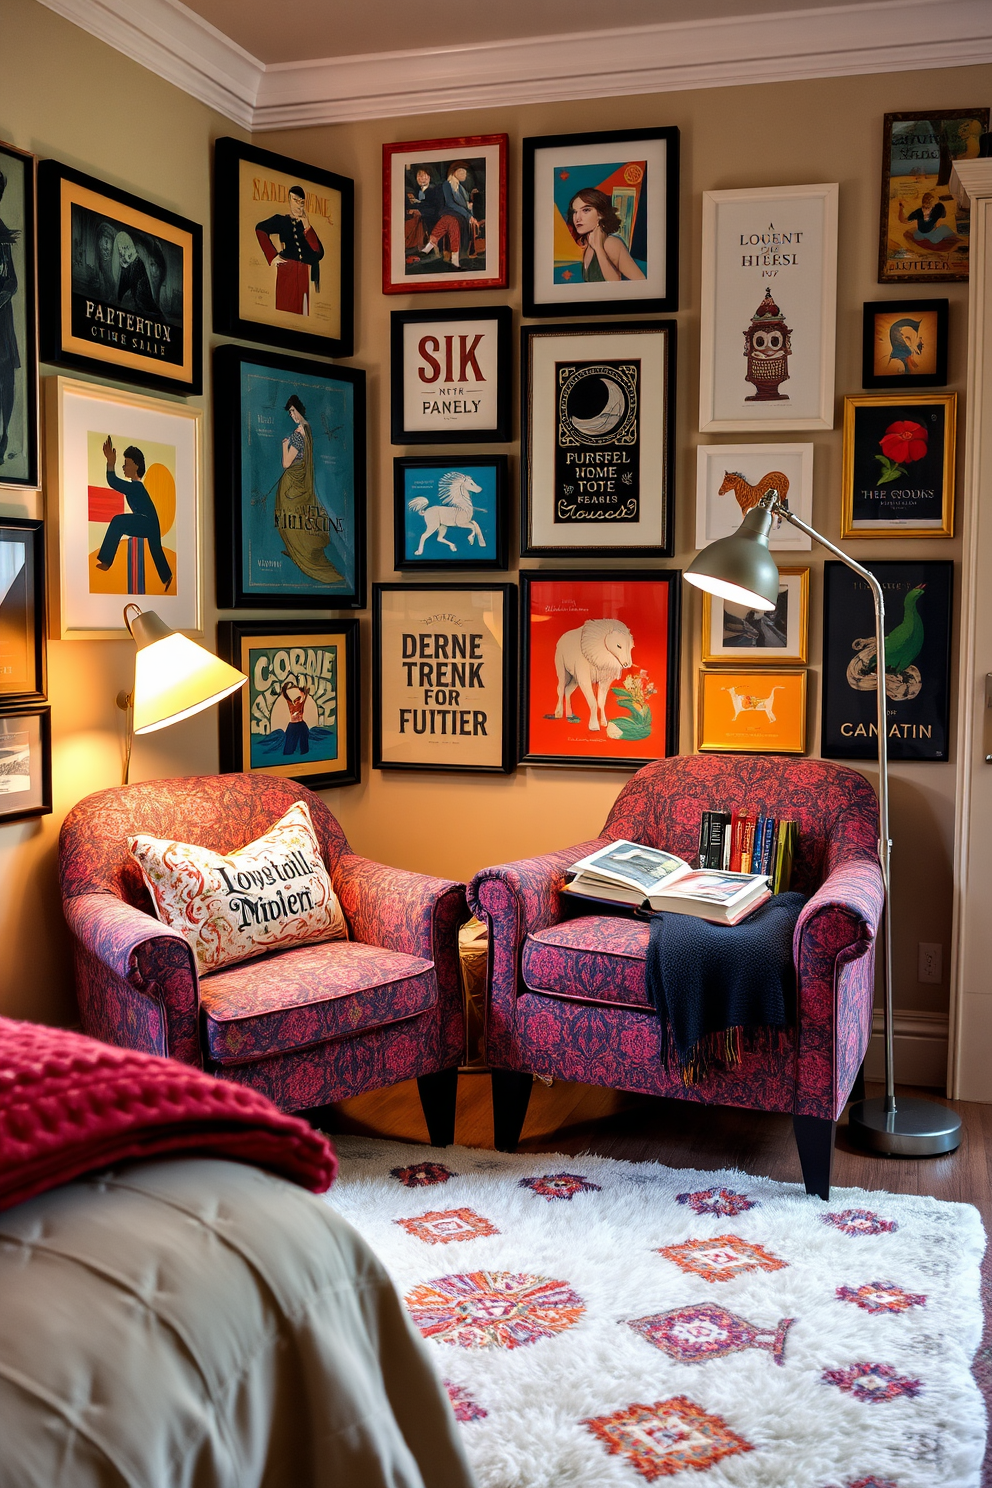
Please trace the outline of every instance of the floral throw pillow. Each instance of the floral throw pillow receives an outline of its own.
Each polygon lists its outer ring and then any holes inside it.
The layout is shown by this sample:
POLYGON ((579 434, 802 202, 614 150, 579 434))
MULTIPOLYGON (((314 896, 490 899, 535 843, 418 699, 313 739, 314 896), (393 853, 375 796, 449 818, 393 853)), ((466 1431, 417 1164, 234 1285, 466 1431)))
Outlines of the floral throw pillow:
POLYGON ((307 804, 297 801, 265 835, 226 856, 200 846, 141 835, 128 838, 128 848, 141 869, 159 920, 181 932, 193 949, 201 975, 266 952, 347 936, 347 924, 325 867, 307 804))

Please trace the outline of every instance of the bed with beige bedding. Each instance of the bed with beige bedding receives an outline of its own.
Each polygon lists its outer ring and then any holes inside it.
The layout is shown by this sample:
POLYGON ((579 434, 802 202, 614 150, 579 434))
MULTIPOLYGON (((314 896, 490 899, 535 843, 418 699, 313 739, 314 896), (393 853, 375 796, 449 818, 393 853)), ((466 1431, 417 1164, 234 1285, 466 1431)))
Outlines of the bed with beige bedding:
POLYGON ((0 1488, 343 1488, 469 1488, 472 1482, 447 1397, 389 1280, 367 1245, 324 1200, 253 1166, 202 1156, 122 1165, 109 1172, 73 1181, 0 1213, 0 1488))

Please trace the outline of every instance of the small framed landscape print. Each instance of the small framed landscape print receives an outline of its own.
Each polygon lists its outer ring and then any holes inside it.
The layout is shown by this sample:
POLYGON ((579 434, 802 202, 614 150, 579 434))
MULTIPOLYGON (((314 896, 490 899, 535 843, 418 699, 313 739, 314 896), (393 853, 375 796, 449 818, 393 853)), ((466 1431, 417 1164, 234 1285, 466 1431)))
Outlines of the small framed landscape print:
POLYGON ((672 127, 529 138, 523 141, 523 303, 525 315, 570 315, 639 313, 678 310, 679 129, 672 127))
POLYGON ((702 661, 708 664, 731 663, 739 666, 744 662, 759 664, 807 663, 808 646, 809 568, 779 568, 780 590, 775 611, 757 611, 704 592, 702 611, 702 661))
MULTIPOLYGON (((885 560, 865 563, 884 590, 885 672, 888 754, 892 760, 945 760, 949 759, 950 671, 952 620, 953 561, 906 562, 885 560)), ((828 561, 824 566, 823 682, 821 754, 828 759, 877 760, 877 677, 875 615, 871 591, 865 581, 839 561, 828 561)))
POLYGON ((507 306, 456 311, 398 311, 391 314, 391 443, 418 444, 504 442, 511 438, 510 402, 512 313, 507 306))
POLYGON ((221 770, 271 774, 289 778, 318 790, 359 782, 361 776, 359 631, 357 619, 345 619, 316 623, 222 622, 218 627, 219 654, 248 676, 248 684, 222 703, 220 711, 221 770))
POLYGON ((11 704, 45 700, 47 691, 45 593, 46 587, 45 559, 42 521, 0 517, 0 709, 11 704))
POLYGON ((0 141, 0 488, 35 489, 40 485, 38 349, 36 279, 36 156, 0 141))
POLYGON ((673 551, 674 474, 675 322, 633 321, 610 324, 575 324, 521 328, 521 485, 522 489, 521 548, 522 555, 670 556, 673 551))
POLYGON ((697 751, 804 754, 806 747, 806 709, 807 675, 805 670, 724 670, 699 672, 697 702, 697 751))
POLYGON ((365 602, 366 446, 365 371, 225 345, 214 352, 216 420, 215 451, 218 604, 223 607, 295 608, 362 607, 365 602))
POLYGON ((0 823, 50 814, 52 810, 51 728, 51 708, 44 703, 6 709, 0 712, 0 823))
POLYGON ((837 258, 838 184, 703 192, 699 429, 712 432, 829 429, 833 428, 837 258))
POLYGON ((505 570, 507 563, 507 459, 506 455, 455 457, 403 457, 394 459, 394 565, 397 570, 469 568, 505 570))
POLYGON ((353 355, 354 295, 354 182, 344 176, 226 137, 215 141, 215 205, 213 235, 214 332, 331 358, 353 355))
POLYGON ((529 764, 634 768, 678 752, 681 573, 676 570, 522 573, 522 660, 520 760, 529 764))
POLYGON ((969 278, 969 206, 956 201, 950 189, 950 172, 956 160, 978 158, 980 136, 989 130, 989 108, 967 108, 958 110, 938 109, 921 118, 920 111, 884 114, 878 283, 931 283, 965 281, 969 278))
POLYGON ((910 391, 923 387, 945 386, 947 381, 948 337, 948 299, 925 300, 878 301, 865 303, 863 313, 863 366, 862 385, 867 388, 904 389, 910 391))
POLYGON ((373 584, 373 764, 374 768, 509 774, 514 768, 516 633, 516 587, 508 584, 405 585, 373 584))
POLYGON ((432 291, 502 288, 507 285, 507 135, 499 134, 436 140, 383 144, 383 292, 387 294, 432 291))
MULTIPOLYGON (((812 443, 713 445, 697 446, 697 477, 695 546, 700 549, 737 531, 744 516, 768 491, 775 490, 797 516, 809 525, 812 520, 812 500, 814 447, 812 443)), ((805 551, 811 549, 811 538, 787 522, 781 520, 771 531, 768 545, 771 550, 805 551)))
POLYGON ((956 393, 907 394, 897 397, 845 397, 843 449, 841 537, 929 537, 953 535, 956 417, 956 393))
POLYGON ((195 408, 91 383, 47 378, 46 492, 49 538, 50 635, 55 639, 122 639, 128 636, 122 613, 127 601, 147 598, 165 623, 175 630, 197 633, 201 630, 199 552, 198 542, 202 412, 195 408))
POLYGON ((177 394, 199 394, 202 389, 202 226, 51 159, 39 165, 39 264, 42 360, 82 371, 177 394))

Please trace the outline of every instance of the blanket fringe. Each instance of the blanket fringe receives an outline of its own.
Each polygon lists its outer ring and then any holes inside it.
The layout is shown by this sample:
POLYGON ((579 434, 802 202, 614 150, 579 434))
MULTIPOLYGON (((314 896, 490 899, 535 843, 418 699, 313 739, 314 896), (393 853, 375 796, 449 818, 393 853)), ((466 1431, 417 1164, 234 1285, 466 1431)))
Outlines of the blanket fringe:
POLYGON ((670 1027, 667 1031, 665 1063, 670 1072, 677 1073, 684 1087, 699 1084, 712 1073, 722 1070, 732 1070, 739 1066, 745 1053, 758 1053, 779 1054, 788 1050, 790 1029, 762 1026, 756 1028, 734 1027, 708 1034, 698 1041, 683 1057, 678 1054, 670 1027))

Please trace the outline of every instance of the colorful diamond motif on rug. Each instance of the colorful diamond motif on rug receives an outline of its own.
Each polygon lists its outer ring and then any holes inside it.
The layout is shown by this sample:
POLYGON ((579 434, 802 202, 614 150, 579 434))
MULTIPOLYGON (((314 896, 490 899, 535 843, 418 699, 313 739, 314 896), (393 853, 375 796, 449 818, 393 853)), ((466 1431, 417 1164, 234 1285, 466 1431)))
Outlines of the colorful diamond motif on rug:
POLYGON ((821 1377, 824 1383, 832 1384, 863 1402, 875 1402, 892 1400, 904 1396, 915 1397, 922 1389, 922 1381, 902 1376, 890 1365, 859 1362, 842 1369, 824 1371, 821 1377))
POLYGON ((759 1245, 747 1242, 734 1235, 723 1235, 709 1240, 695 1239, 671 1246, 658 1248, 657 1252, 687 1272, 695 1274, 710 1282, 728 1281, 741 1274, 756 1270, 770 1272, 785 1268, 789 1264, 759 1245))
POLYGON ((724 1188, 712 1188, 692 1193, 681 1193, 676 1196, 676 1202, 690 1207, 697 1215, 708 1214, 724 1216, 734 1216, 759 1206, 757 1202, 750 1200, 747 1195, 733 1192, 724 1188))
POLYGON ((473 1399, 465 1388, 444 1379, 443 1384, 448 1395, 457 1421, 464 1424, 470 1423, 486 1417, 489 1413, 473 1399))
POLYGON ((898 1222, 883 1219, 872 1211, 857 1209, 851 1209, 836 1213, 829 1213, 820 1217, 823 1223, 832 1224, 846 1234, 854 1236, 867 1235, 874 1236, 884 1233, 893 1233, 899 1229, 898 1222))
POLYGON ((528 1188, 538 1195, 549 1201, 558 1200, 571 1200, 574 1194, 582 1192, 601 1192, 601 1186, 590 1182, 581 1176, 563 1172, 536 1177, 520 1179, 518 1186, 528 1188))
POLYGON ((605 1444, 611 1454, 623 1456, 634 1469, 650 1482, 690 1468, 703 1472, 723 1458, 753 1449, 752 1445, 732 1430, 721 1417, 708 1413, 684 1396, 675 1396, 652 1405, 634 1404, 603 1417, 587 1419, 582 1423, 605 1444))
POLYGON ((697 1363, 753 1348, 770 1351, 776 1364, 782 1366, 786 1335, 795 1318, 783 1318, 774 1329, 757 1327, 717 1304, 699 1303, 655 1315, 627 1321, 627 1325, 660 1350, 681 1363, 697 1363))
POLYGON ((446 1211, 430 1211, 420 1216, 395 1220, 394 1223, 425 1243, 433 1245, 464 1241, 483 1236, 494 1236, 501 1233, 490 1221, 469 1208, 459 1208, 446 1211))
POLYGON ((902 1313, 913 1307, 924 1307, 927 1302, 926 1294, 913 1294, 889 1282, 877 1281, 855 1288, 844 1285, 836 1288, 836 1294, 839 1299, 853 1303, 869 1313, 902 1313))
POLYGON ((390 1175, 409 1188, 432 1186, 445 1183, 453 1177, 458 1176, 442 1164, 428 1161, 415 1164, 405 1167, 398 1167, 390 1170, 390 1175))
POLYGON ((585 1312, 585 1303, 567 1282, 542 1276, 504 1272, 478 1272, 440 1277, 411 1289, 404 1302, 422 1336, 469 1349, 496 1347, 514 1349, 563 1332, 576 1324, 585 1312))

